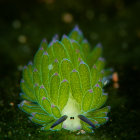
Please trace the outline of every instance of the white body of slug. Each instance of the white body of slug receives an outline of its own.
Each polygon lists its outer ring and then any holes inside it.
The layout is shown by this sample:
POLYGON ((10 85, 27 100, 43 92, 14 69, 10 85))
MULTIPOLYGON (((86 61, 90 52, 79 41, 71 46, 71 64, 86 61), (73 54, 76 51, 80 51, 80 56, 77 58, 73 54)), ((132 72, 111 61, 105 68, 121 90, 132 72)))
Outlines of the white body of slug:
POLYGON ((78 104, 74 98, 73 98, 71 94, 70 95, 70 96, 66 105, 62 111, 62 116, 65 115, 69 116, 68 117, 63 123, 62 127, 65 129, 69 130, 74 131, 81 129, 81 125, 80 120, 78 117, 79 114, 81 113, 80 108, 78 104), (74 119, 71 119, 71 117, 74 117, 74 119))

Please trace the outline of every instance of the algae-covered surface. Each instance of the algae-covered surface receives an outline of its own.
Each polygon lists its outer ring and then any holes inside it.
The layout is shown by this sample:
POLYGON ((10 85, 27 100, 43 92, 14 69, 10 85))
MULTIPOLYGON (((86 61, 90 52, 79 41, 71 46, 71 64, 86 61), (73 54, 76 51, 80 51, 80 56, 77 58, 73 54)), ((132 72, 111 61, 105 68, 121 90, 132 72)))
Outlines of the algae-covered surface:
POLYGON ((139 63, 140 59, 140 20, 139 16, 140 10, 140 1, 136 0, 133 1, 129 0, 104 0, 96 1, 88 0, 84 1, 80 0, 36 0, 32 1, 22 0, 17 0, 9 1, 1 0, 0 5, 0 80, 0 139, 10 139, 14 140, 23 139, 37 139, 39 140, 44 139, 71 140, 75 139, 84 140, 88 139, 95 140, 122 140, 140 140, 140 112, 139 108, 140 96, 139 80, 140 74, 140 67, 139 63), (46 132, 40 131, 40 126, 32 123, 26 114, 18 109, 17 105, 21 100, 18 94, 21 92, 19 83, 21 78, 22 68, 29 60, 32 60, 34 55, 37 50, 42 39, 46 37, 49 42, 56 32, 60 37, 63 33, 68 34, 69 32, 77 23, 90 43, 94 47, 97 43, 101 42, 104 48, 104 56, 106 59, 107 67, 111 67, 118 73, 119 79, 117 83, 112 82, 104 89, 110 94, 106 105, 111 105, 110 119, 106 124, 95 130, 93 134, 78 134, 63 130, 58 132, 46 132))

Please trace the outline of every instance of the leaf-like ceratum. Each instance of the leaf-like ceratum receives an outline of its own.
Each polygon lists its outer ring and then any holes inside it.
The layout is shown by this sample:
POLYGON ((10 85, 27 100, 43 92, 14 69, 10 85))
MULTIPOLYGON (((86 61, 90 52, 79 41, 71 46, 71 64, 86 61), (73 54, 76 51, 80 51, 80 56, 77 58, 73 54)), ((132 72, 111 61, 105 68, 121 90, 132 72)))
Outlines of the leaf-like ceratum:
POLYGON ((90 51, 90 46, 87 40, 85 39, 84 39, 81 44, 82 48, 82 52, 83 52, 85 57, 87 57, 90 51))
POLYGON ((98 123, 98 125, 106 123, 109 119, 108 117, 94 117, 89 119, 91 120, 89 121, 97 121, 98 123))
POLYGON ((104 66, 105 66, 105 62, 104 58, 102 58, 100 57, 97 61, 95 65, 96 65, 98 71, 101 72, 99 71, 103 70, 104 66))
MULTIPOLYGON (((59 73, 59 63, 57 59, 56 59, 48 66, 49 72, 49 78, 52 78, 50 77, 55 73, 59 73)), ((49 80, 50 80, 51 79, 49 79, 49 80)))
POLYGON ((42 100, 41 105, 42 109, 48 113, 48 114, 52 114, 51 107, 51 103, 49 99, 45 97, 43 97, 42 100))
POLYGON ((48 94, 44 86, 42 84, 39 89, 38 99, 39 105, 40 103, 41 108, 49 114, 52 114, 51 109, 51 104, 48 98, 48 94))
POLYGON ((55 131, 61 130, 62 126, 62 124, 61 123, 53 128, 50 127, 54 124, 52 123, 56 123, 54 122, 57 120, 53 121, 49 123, 44 125, 41 129, 41 130, 48 131, 50 130, 55 131))
POLYGON ((37 101, 39 104, 39 86, 37 82, 35 85, 34 83, 34 93, 37 101))
POLYGON ((58 102, 58 105, 61 111, 62 111, 62 110, 67 103, 69 96, 70 89, 68 81, 65 79, 61 82, 59 90, 58 102))
POLYGON ((93 131, 87 123, 83 122, 81 122, 82 126, 82 129, 87 132, 89 133, 93 133, 93 131))
POLYGON ((91 89, 91 83, 90 70, 87 64, 82 61, 81 60, 79 67, 78 71, 79 71, 80 78, 82 86, 83 93, 84 92, 85 92, 90 89, 91 89))
POLYGON ((21 104, 23 107, 23 105, 27 106, 31 108, 39 108, 40 106, 39 105, 29 101, 25 100, 24 101, 23 100, 21 104))
POLYGON ((48 90, 49 87, 48 86, 49 72, 48 66, 49 64, 49 57, 47 52, 44 52, 43 54, 41 66, 42 80, 42 82, 46 89, 48 90))
POLYGON ((90 118, 91 117, 106 117, 108 112, 110 111, 110 106, 106 106, 106 107, 96 110, 92 110, 88 112, 87 112, 86 116, 90 118))
POLYGON ((47 48, 47 52, 49 56, 49 63, 51 64, 54 60, 53 45, 54 42, 51 42, 47 48))
POLYGON ((23 92, 24 93, 25 93, 27 97, 30 97, 28 98, 32 101, 36 101, 36 98, 34 94, 34 91, 28 88, 27 84, 23 81, 25 80, 21 80, 21 81, 20 85, 23 92))
POLYGON ((100 101, 100 99, 102 95, 102 90, 97 83, 93 89, 93 98, 91 106, 91 109, 96 109, 99 101, 100 101))
POLYGON ((73 63, 75 67, 77 67, 79 63, 83 60, 84 61, 85 60, 84 55, 81 50, 81 46, 78 44, 79 43, 74 40, 71 40, 72 45, 74 53, 73 51, 73 53, 74 63, 73 63))
POLYGON ((70 39, 65 35, 63 35, 62 39, 62 43, 65 47, 67 51, 71 61, 74 62, 73 53, 73 49, 70 39))
POLYGON ((46 124, 46 122, 41 120, 39 120, 35 118, 32 116, 28 118, 34 123, 41 125, 46 124))
POLYGON ((33 80, 33 63, 30 61, 28 64, 28 72, 31 79, 33 80))
POLYGON ((70 83, 72 94, 72 95, 76 101, 80 104, 81 104, 83 96, 83 94, 81 86, 80 77, 78 71, 76 71, 75 69, 71 72, 70 77, 70 83))
POLYGON ((56 73, 51 77, 50 84, 50 97, 53 104, 57 105, 58 97, 58 91, 60 83, 60 75, 59 77, 58 73, 56 73))
POLYGON ((75 27, 72 31, 69 36, 70 38, 79 42, 81 42, 83 38, 83 34, 81 30, 80 30, 78 26, 75 26, 75 27))
POLYGON ((33 112, 32 115, 34 118, 39 120, 44 121, 47 123, 48 123, 54 120, 55 119, 51 116, 47 114, 41 113, 33 112))
POLYGON ((108 94, 106 93, 102 93, 101 97, 97 105, 97 109, 101 107, 106 103, 108 96, 108 94))
POLYGON ((61 74, 61 78, 64 79, 68 79, 69 81, 70 75, 71 70, 72 72, 73 67, 71 61, 67 59, 63 59, 61 62, 60 66, 61 74))
POLYGON ((41 85, 39 89, 39 93, 38 98, 40 105, 43 99, 44 98, 48 98, 48 95, 46 90, 44 86, 45 85, 41 85))
POLYGON ((41 85, 41 76, 38 70, 39 69, 34 68, 33 73, 33 83, 36 84, 41 85))
POLYGON ((55 59, 56 59, 60 62, 63 58, 68 58, 68 55, 64 45, 60 42, 58 41, 57 41, 53 43, 53 51, 55 59))
POLYGON ((46 51, 48 46, 46 39, 43 39, 41 43, 40 47, 44 49, 44 51, 46 51))
POLYGON ((39 49, 35 55, 34 58, 34 66, 37 70, 38 69, 39 74, 41 70, 41 64, 42 58, 44 51, 43 47, 42 47, 40 48, 39 49))
POLYGON ((92 87, 96 86, 94 85, 97 84, 100 78, 100 74, 97 69, 96 65, 94 65, 91 69, 91 83, 92 87))
POLYGON ((102 53, 102 48, 101 44, 97 44, 97 45, 92 51, 89 55, 88 58, 88 63, 91 68, 96 62, 97 60, 101 55, 102 53))
POLYGON ((29 88, 32 90, 33 90, 33 81, 31 76, 32 76, 29 72, 29 66, 24 66, 23 73, 23 77, 24 81, 28 87, 29 88))
POLYGON ((18 106, 20 109, 29 114, 33 113, 31 112, 45 113, 40 107, 41 106, 36 105, 32 105, 34 104, 28 101, 25 100, 21 102, 18 106))
POLYGON ((57 106, 52 104, 51 107, 53 115, 57 118, 60 118, 61 117, 61 113, 58 107, 57 106))
POLYGON ((51 129, 51 125, 55 122, 53 121, 51 122, 46 124, 40 129, 46 131, 50 131, 51 129))
POLYGON ((89 110, 90 110, 91 104, 92 104, 93 94, 93 90, 91 89, 87 91, 83 98, 82 107, 83 111, 85 111, 85 112, 89 110))

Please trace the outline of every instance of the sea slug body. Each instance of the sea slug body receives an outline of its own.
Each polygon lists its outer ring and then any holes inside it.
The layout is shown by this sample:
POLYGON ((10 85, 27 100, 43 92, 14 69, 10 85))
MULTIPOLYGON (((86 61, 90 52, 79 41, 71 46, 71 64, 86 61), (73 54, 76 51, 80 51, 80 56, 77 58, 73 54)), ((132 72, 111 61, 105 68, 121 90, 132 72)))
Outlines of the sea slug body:
POLYGON ((31 121, 38 124, 42 126, 40 130, 51 131, 57 131, 63 129, 71 131, 76 131, 87 132, 91 133, 95 131, 92 131, 108 121, 108 113, 110 110, 110 106, 103 107, 108 97, 108 94, 104 92, 103 88, 108 82, 112 71, 109 69, 105 69, 105 60, 102 56, 102 46, 99 42, 93 49, 88 42, 84 37, 82 31, 76 26, 71 32, 68 36, 64 35, 62 36, 61 40, 58 40, 58 35, 55 35, 49 45, 44 38, 41 45, 33 59, 33 64, 31 61, 23 70, 23 76, 20 85, 21 85, 22 93, 20 95, 23 101, 19 104, 19 108, 28 114, 31 121))

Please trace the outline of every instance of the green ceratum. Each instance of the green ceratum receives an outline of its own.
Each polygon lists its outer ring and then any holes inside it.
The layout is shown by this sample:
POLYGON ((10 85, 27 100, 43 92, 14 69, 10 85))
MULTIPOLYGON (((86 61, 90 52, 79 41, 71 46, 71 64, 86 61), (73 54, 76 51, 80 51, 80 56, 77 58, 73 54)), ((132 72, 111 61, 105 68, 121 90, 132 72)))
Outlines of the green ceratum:
POLYGON ((41 130, 52 131, 60 130, 63 128, 72 131, 83 130, 87 132, 93 132, 93 130, 108 121, 107 115, 110 109, 110 106, 103 107, 108 97, 108 93, 104 93, 103 87, 106 85, 111 73, 111 69, 104 69, 105 61, 102 57, 102 44, 97 44, 92 50, 88 42, 84 37, 80 29, 76 25, 75 27, 68 36, 64 35, 58 41, 58 36, 54 36, 51 42, 48 45, 45 39, 42 42, 39 49, 34 57, 33 63, 29 62, 27 66, 24 66, 23 71, 23 77, 21 81, 21 85, 22 93, 20 94, 23 101, 19 104, 19 108, 30 116, 29 118, 32 122, 42 125, 41 130))

